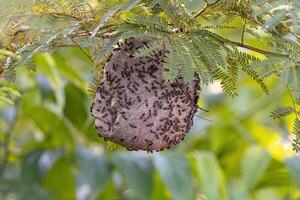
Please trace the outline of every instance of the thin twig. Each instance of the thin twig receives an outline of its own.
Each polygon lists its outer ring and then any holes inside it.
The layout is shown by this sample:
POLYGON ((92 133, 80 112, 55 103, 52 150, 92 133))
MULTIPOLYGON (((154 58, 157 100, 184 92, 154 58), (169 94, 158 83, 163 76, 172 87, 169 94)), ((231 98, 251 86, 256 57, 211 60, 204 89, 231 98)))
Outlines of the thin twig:
POLYGON ((49 13, 49 15, 54 15, 63 16, 75 19, 76 20, 81 21, 82 19, 78 17, 71 15, 69 15, 65 13, 58 13, 52 12, 54 13, 49 13))
POLYGON ((293 95, 289 87, 286 83, 282 81, 287 89, 289 95, 291 99, 292 103, 295 113, 297 119, 300 120, 299 113, 298 114, 296 104, 294 100, 293 95))
POLYGON ((199 115, 195 114, 195 116, 200 118, 206 121, 213 123, 214 121, 206 118, 199 115))
POLYGON ((95 62, 94 61, 90 55, 77 43, 75 39, 71 38, 72 42, 87 56, 90 60, 91 62, 95 62))
POLYGON ((268 55, 272 55, 279 56, 288 57, 288 55, 286 54, 282 54, 268 51, 264 50, 251 46, 238 42, 229 40, 227 40, 228 42, 237 46, 240 47, 247 49, 263 54, 268 55))
POLYGON ((201 9, 203 10, 201 10, 192 17, 196 18, 202 15, 209 7, 214 5, 218 3, 219 3, 220 0, 218 0, 213 3, 209 4, 210 3, 206 0, 205 1, 205 6, 201 9))
POLYGON ((244 44, 244 37, 247 23, 247 19, 245 17, 243 20, 243 27, 241 37, 241 43, 244 44))

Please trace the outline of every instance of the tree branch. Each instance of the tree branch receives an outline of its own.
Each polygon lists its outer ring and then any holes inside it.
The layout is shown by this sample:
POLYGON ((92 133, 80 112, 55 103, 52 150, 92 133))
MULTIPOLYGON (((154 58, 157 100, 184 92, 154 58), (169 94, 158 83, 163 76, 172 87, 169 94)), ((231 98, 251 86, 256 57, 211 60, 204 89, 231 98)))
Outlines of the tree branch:
POLYGON ((243 20, 243 25, 241 37, 241 43, 244 44, 244 37, 247 24, 247 20, 245 17, 243 20))
POLYGON ((282 54, 268 51, 257 48, 246 44, 242 44, 244 43, 229 40, 227 41, 230 42, 232 44, 236 45, 236 46, 251 50, 252 51, 254 51, 262 54, 269 55, 279 56, 288 57, 288 55, 286 54, 282 54))
POLYGON ((78 17, 71 15, 69 15, 65 13, 58 13, 52 12, 54 13, 49 13, 49 15, 54 15, 68 17, 78 21, 81 21, 82 19, 78 17))
POLYGON ((209 4, 210 3, 206 0, 205 1, 205 5, 202 10, 201 10, 192 17, 196 18, 202 15, 209 7, 214 5, 218 3, 219 3, 220 0, 218 0, 213 3, 209 4))

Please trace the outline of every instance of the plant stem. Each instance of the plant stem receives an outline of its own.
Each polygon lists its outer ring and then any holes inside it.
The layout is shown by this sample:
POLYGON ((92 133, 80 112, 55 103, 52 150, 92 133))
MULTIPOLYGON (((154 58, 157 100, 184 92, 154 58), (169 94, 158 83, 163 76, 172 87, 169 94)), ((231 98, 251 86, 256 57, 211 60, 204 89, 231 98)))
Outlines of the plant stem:
POLYGON ((247 23, 247 19, 245 17, 243 20, 243 27, 241 37, 241 43, 244 44, 244 37, 247 23))
POLYGON ((228 40, 230 43, 236 45, 236 46, 251 50, 262 54, 269 55, 279 56, 288 57, 288 55, 286 54, 282 54, 268 51, 257 48, 246 44, 242 44, 244 43, 234 41, 228 40))
POLYGON ((88 57, 91 62, 95 62, 94 61, 90 55, 77 43, 75 39, 71 38, 72 42, 87 56, 85 57, 88 57))
POLYGON ((218 0, 213 3, 209 4, 207 0, 205 0, 205 5, 202 10, 201 10, 192 17, 196 18, 202 15, 209 7, 214 5, 218 3, 219 3, 220 0, 218 0))

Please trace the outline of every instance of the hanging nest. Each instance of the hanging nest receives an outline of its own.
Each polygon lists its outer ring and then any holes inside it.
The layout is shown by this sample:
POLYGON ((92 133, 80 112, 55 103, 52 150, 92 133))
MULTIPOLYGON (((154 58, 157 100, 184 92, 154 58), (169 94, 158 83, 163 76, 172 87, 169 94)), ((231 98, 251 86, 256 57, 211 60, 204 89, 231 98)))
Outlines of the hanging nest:
POLYGON ((183 139, 191 127, 193 122, 193 118, 197 110, 196 103, 198 99, 197 92, 199 85, 199 79, 195 77, 192 83, 188 85, 183 82, 183 78, 178 75, 177 79, 171 84, 163 79, 163 61, 165 50, 162 49, 151 57, 147 57, 137 58, 133 56, 134 52, 139 48, 147 44, 146 41, 135 39, 127 39, 120 48, 115 49, 113 54, 104 67, 104 76, 102 81, 97 90, 96 96, 91 107, 92 116, 95 118, 95 126, 98 131, 99 135, 105 139, 123 146, 130 150, 160 151, 177 144, 183 139))

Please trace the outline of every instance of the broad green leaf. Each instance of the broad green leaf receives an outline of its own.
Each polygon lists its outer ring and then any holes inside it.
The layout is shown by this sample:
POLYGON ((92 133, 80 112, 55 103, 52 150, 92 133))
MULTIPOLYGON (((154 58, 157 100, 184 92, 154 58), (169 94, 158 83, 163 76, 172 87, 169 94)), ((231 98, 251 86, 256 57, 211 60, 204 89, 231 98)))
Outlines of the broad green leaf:
POLYGON ((64 108, 64 113, 67 118, 71 121, 74 126, 80 128, 78 129, 82 129, 83 126, 86 121, 88 116, 88 112, 87 108, 88 106, 88 102, 86 96, 82 90, 71 84, 69 84, 65 87, 66 101, 64 108))
POLYGON ((156 171, 153 175, 154 182, 153 183, 153 191, 151 200, 158 200, 156 199, 165 200, 171 200, 172 198, 172 194, 169 192, 161 179, 161 178, 157 172, 156 171))
POLYGON ((207 199, 220 200, 227 200, 228 198, 226 190, 226 186, 224 176, 221 168, 216 157, 213 153, 209 152, 197 152, 196 157, 197 164, 199 177, 200 177, 201 189, 207 197, 207 199))
POLYGON ((296 156, 295 157, 287 158, 285 161, 285 163, 288 169, 290 176, 290 177, 294 183, 296 187, 300 188, 300 158, 296 156))
POLYGON ((29 112, 31 110, 32 112, 32 108, 37 106, 40 105, 41 105, 42 101, 41 93, 37 90, 33 90, 35 91, 29 91, 23 94, 22 99, 21 105, 20 107, 21 113, 24 112, 29 112))
MULTIPOLYGON (((54 57, 56 61, 57 65, 57 69, 59 72, 61 74, 70 81, 72 82, 78 87, 83 90, 84 89, 86 88, 88 84, 86 82, 80 74, 77 69, 76 66, 71 66, 71 64, 70 63, 66 61, 65 57, 64 57, 60 54, 54 54, 54 57)), ((66 56, 72 56, 67 54, 66 56)))
POLYGON ((70 164, 67 160, 66 158, 61 158, 61 159, 57 161, 49 171, 48 171, 43 180, 43 185, 51 194, 51 199, 62 199, 60 200, 76 199, 76 192, 75 179, 70 164))
MULTIPOLYGON (((10 191, 10 192, 14 192, 15 196, 14 195, 15 199, 20 200, 26 199, 35 200, 42 200, 40 199, 47 200, 51 200, 49 192, 45 190, 46 189, 37 184, 29 184, 28 182, 24 181, 20 182, 18 182, 10 191)), ((5 200, 11 198, 2 198, 5 200)), ((0 199, 2 200, 1 196, 0 194, 0 199)))
POLYGON ((76 156, 77 164, 78 164, 77 183, 79 187, 84 185, 88 187, 90 192, 88 197, 92 200, 93 199, 97 199, 98 194, 99 194, 107 183, 110 178, 111 178, 112 168, 111 164, 102 156, 97 156, 92 154, 87 150, 83 148, 78 148, 76 156))
POLYGON ((57 64, 55 60, 52 55, 48 54, 41 55, 39 54, 35 56, 35 61, 38 67, 38 70, 42 72, 42 73, 49 78, 52 88, 53 91, 55 95, 56 101, 58 105, 58 106, 61 110, 65 102, 64 96, 63 83, 58 72, 57 68, 57 64))
POLYGON ((245 153, 241 165, 242 180, 245 187, 249 189, 253 189, 263 175, 269 164, 271 159, 267 151, 261 147, 257 146, 251 146, 245 153))
POLYGON ((33 182, 31 183, 39 182, 42 178, 42 172, 39 166, 39 160, 44 152, 44 150, 39 149, 35 149, 27 155, 26 156, 23 161, 22 164, 22 178, 28 182, 33 182))
POLYGON ((193 190, 192 178, 191 170, 189 166, 187 161, 182 154, 173 153, 170 153, 166 154, 156 154, 154 157, 154 162, 155 166, 158 171, 159 175, 170 191, 172 193, 173 199, 178 200, 182 200, 189 199, 193 190))
POLYGON ((113 161, 117 168, 123 176, 130 187, 135 193, 138 197, 138 199, 144 200, 145 199, 149 199, 151 198, 152 190, 152 167, 148 159, 141 157, 131 155, 133 154, 120 153, 115 155, 114 154, 113 161))
POLYGON ((55 146, 68 147, 69 149, 69 150, 73 151, 74 145, 74 141, 71 130, 67 124, 64 119, 60 119, 58 125, 51 130, 52 137, 51 137, 53 145, 55 146))
POLYGON ((117 192, 114 185, 112 181, 109 181, 98 196, 97 199, 98 200, 113 199, 115 199, 117 195, 117 192))
POLYGON ((51 143, 46 145, 53 146, 68 146, 69 148, 73 148, 73 139, 71 131, 65 121, 59 117, 54 113, 44 108, 40 107, 32 107, 32 108, 23 113, 22 117, 25 119, 31 119, 36 125, 48 138, 51 142, 51 143))
POLYGON ((37 107, 33 107, 29 110, 26 110, 23 117, 26 118, 32 119, 40 130, 44 133, 48 135, 52 133, 53 128, 58 126, 60 119, 52 112, 43 107, 35 106, 37 107))
POLYGON ((231 182, 229 186, 230 198, 232 200, 251 200, 251 195, 248 191, 243 184, 240 184, 239 180, 235 180, 231 182))

